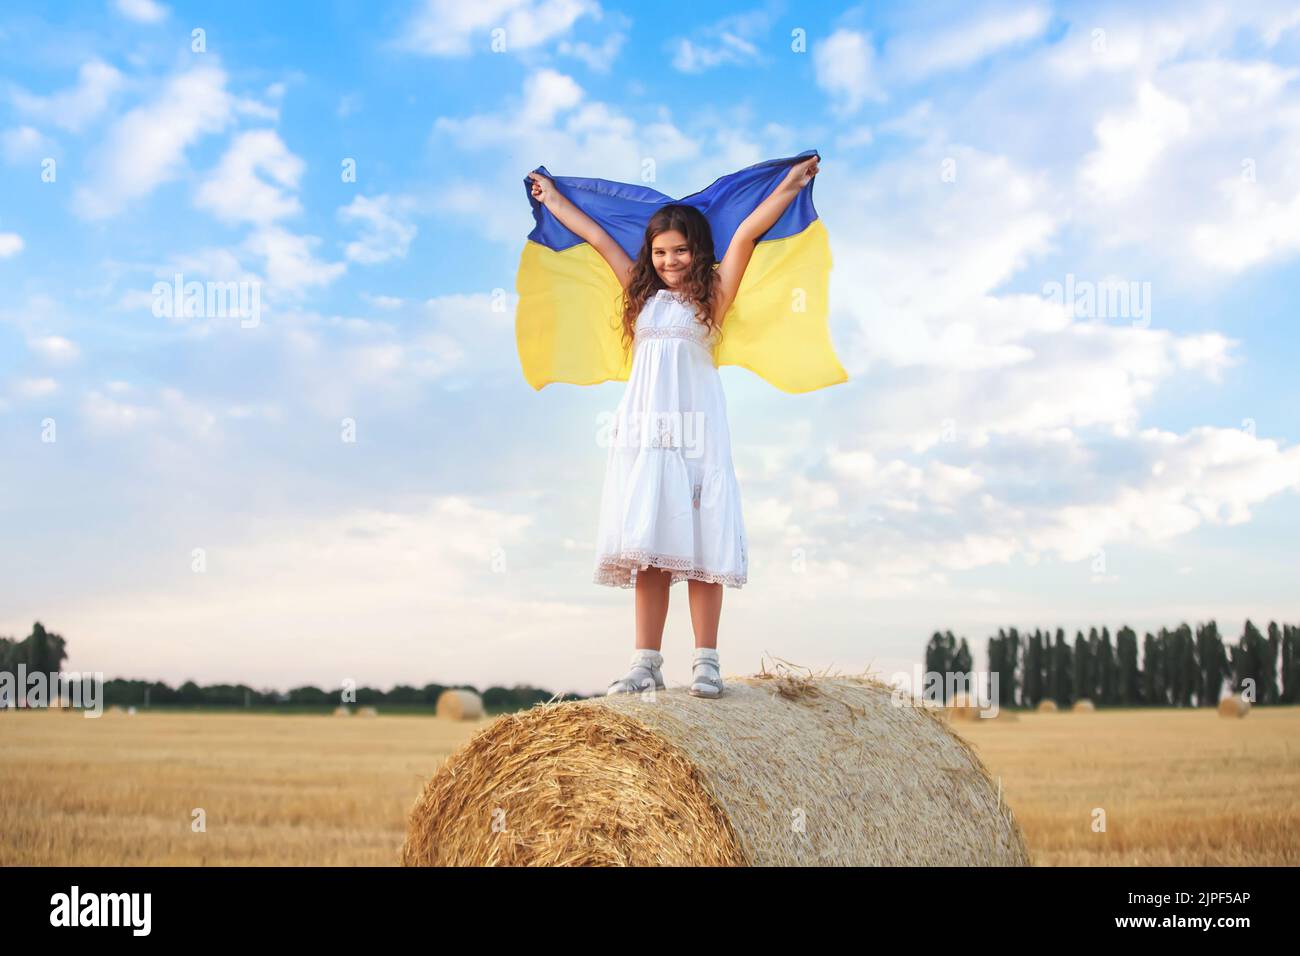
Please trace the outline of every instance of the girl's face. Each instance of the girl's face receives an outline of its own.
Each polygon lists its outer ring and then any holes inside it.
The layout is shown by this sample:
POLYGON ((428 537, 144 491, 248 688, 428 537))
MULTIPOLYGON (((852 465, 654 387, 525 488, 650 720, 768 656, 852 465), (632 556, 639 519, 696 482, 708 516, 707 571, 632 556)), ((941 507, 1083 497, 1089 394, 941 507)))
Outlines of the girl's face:
POLYGON ((658 234, 652 241, 652 263, 665 285, 671 288, 677 288, 683 281, 692 259, 686 238, 683 234, 675 230, 670 230, 658 234))

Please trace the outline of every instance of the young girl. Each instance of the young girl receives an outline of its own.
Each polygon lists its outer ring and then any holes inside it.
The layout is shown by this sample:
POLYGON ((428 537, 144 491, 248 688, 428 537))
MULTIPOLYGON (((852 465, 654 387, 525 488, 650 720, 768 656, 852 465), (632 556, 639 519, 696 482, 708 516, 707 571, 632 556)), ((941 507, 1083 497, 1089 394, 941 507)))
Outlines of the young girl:
POLYGON ((691 695, 717 699, 723 691, 716 644, 724 585, 739 588, 747 581, 748 555, 739 488, 732 463, 725 397, 714 358, 722 321, 735 298, 756 244, 819 170, 816 156, 792 166, 782 183, 737 228, 721 263, 716 263, 710 223, 698 209, 686 204, 664 204, 650 219, 635 263, 606 231, 556 190, 552 180, 532 172, 532 195, 566 227, 587 242, 608 263, 624 289, 623 340, 635 348, 627 387, 617 409, 601 502, 594 582, 636 589, 636 644, 629 671, 609 686, 607 695, 663 687, 661 644, 671 584, 686 579, 695 643, 691 695))

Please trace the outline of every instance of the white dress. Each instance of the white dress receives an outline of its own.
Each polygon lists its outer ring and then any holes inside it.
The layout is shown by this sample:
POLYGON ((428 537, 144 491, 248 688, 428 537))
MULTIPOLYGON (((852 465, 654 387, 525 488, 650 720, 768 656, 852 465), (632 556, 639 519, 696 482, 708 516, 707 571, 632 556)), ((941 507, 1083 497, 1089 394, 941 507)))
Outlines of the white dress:
POLYGON ((634 587, 638 568, 653 566, 671 571, 671 583, 691 579, 740 588, 747 580, 747 546, 739 487, 732 462, 725 396, 713 355, 716 335, 706 338, 707 330, 686 300, 671 290, 660 290, 648 300, 637 319, 629 380, 607 435, 610 444, 599 515, 594 582, 617 587, 634 587))

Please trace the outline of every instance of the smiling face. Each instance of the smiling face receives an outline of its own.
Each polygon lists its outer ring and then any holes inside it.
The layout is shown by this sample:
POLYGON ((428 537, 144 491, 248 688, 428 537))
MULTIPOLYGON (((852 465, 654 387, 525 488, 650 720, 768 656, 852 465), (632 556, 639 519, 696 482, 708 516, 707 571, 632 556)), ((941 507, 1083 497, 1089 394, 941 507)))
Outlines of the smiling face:
POLYGON ((679 288, 684 280, 692 259, 686 237, 680 231, 669 230, 659 234, 653 239, 651 251, 652 263, 665 285, 671 289, 679 288))

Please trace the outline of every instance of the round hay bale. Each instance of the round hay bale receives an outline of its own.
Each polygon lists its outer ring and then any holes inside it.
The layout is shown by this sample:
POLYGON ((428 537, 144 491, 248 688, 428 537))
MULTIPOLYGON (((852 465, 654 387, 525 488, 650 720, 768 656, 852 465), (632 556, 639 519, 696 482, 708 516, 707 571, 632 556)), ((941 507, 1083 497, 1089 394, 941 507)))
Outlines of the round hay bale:
POLYGON ((113 704, 107 707, 105 712, 111 714, 124 714, 125 712, 124 708, 120 705, 113 704))
POLYGON ((484 709, 480 696, 472 691, 460 689, 446 689, 440 694, 436 704, 436 717, 455 720, 476 720, 484 717, 484 709))
POLYGON ((351 711, 348 707, 341 705, 334 707, 333 716, 342 716, 346 717, 351 715, 351 711))
POLYGON ((1220 717, 1229 718, 1242 718, 1250 712, 1250 703, 1239 695, 1230 695, 1222 698, 1218 705, 1218 713, 1220 717))
POLYGON ((1051 699, 1044 699, 1039 702, 1036 708, 1038 712, 1048 713, 1049 712, 1057 712, 1058 708, 1056 702, 1051 699))
POLYGON ((1024 838, 994 781, 965 740, 936 712, 905 697, 897 703, 888 684, 866 677, 821 677, 798 681, 766 675, 727 678, 725 694, 716 700, 691 697, 685 688, 544 704, 498 717, 451 755, 431 778, 411 809, 401 865, 1029 865, 1024 838))
POLYGON ((1083 698, 1075 701, 1070 710, 1075 713, 1089 713, 1097 711, 1092 699, 1083 698))
POLYGON ((357 712, 359 716, 366 717, 374 717, 378 716, 378 711, 376 707, 372 706, 362 706, 357 712))

